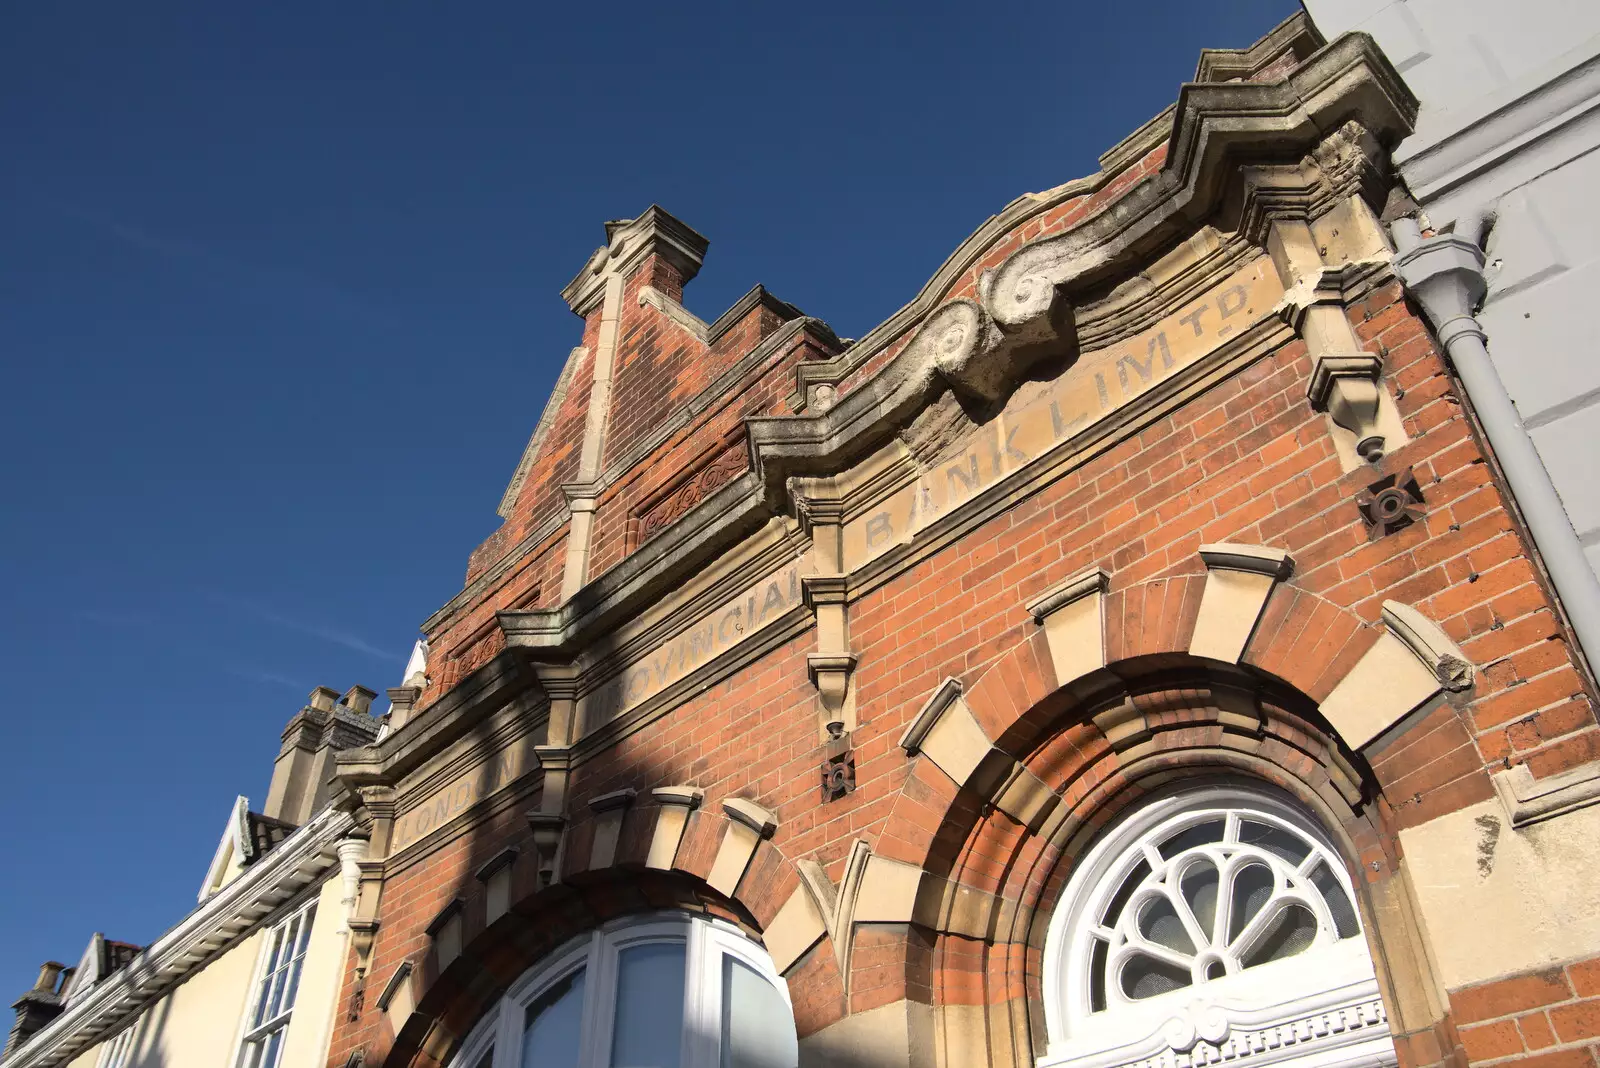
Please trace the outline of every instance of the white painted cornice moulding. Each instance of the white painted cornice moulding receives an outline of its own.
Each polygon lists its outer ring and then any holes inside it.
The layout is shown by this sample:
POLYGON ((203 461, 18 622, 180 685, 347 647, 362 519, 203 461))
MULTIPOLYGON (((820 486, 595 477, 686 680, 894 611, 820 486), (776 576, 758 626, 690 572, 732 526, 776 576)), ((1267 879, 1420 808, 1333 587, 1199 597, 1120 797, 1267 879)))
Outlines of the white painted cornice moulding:
POLYGON ((183 921, 137 955, 130 963, 100 981, 79 1000, 4 1060, 3 1068, 50 1068, 61 1065, 104 1038, 218 957, 294 896, 338 867, 337 844, 355 825, 351 814, 328 807, 281 842, 270 854, 191 912, 183 921))

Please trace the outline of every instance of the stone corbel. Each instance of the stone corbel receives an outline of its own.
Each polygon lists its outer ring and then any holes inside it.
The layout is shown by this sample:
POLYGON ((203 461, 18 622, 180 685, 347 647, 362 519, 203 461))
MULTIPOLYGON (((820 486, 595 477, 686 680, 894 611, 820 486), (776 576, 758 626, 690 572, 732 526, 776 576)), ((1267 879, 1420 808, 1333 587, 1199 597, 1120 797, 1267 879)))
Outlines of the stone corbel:
POLYGON ((535 751, 543 773, 539 808, 525 813, 533 838, 533 853, 538 885, 542 888, 558 881, 562 848, 568 821, 565 810, 567 788, 571 770, 571 749, 564 746, 536 746, 535 751))
MULTIPOLYGON (((1352 278, 1363 269, 1359 263, 1326 263, 1323 243, 1305 218, 1276 217, 1267 225, 1266 244, 1286 290, 1281 307, 1284 319, 1303 337, 1314 361, 1306 396, 1313 409, 1326 414, 1342 468, 1347 472, 1378 461, 1408 441, 1394 404, 1381 384, 1380 358, 1364 350, 1346 315, 1347 292, 1352 278)), ((1347 205, 1349 211, 1365 211, 1358 199, 1347 205)))
MULTIPOLYGON (((356 887, 346 924, 351 936, 351 944, 356 956, 356 970, 363 980, 370 968, 373 945, 380 923, 378 916, 397 803, 395 792, 390 786, 360 786, 353 791, 359 804, 358 817, 364 818, 369 835, 365 850, 352 849, 348 864, 354 871, 356 887)), ((346 860, 345 851, 341 848, 342 869, 346 860)))
POLYGON ((1326 412, 1335 424, 1350 432, 1355 437, 1354 450, 1364 462, 1377 464, 1385 453, 1385 436, 1379 424, 1381 392, 1378 383, 1381 372, 1380 362, 1374 355, 1330 357, 1318 359, 1306 394, 1314 410, 1326 412))
POLYGON ((368 828, 357 828, 338 843, 336 850, 340 864, 342 917, 346 925, 354 914, 361 887, 361 863, 369 857, 371 832, 368 828))
POLYGON ((856 725, 852 679, 857 660, 850 647, 848 619, 849 589, 848 578, 843 572, 843 503, 838 497, 803 497, 800 508, 802 518, 811 533, 813 562, 817 573, 801 578, 805 605, 814 612, 817 623, 817 651, 808 656, 808 674, 819 695, 819 729, 822 740, 837 742, 847 738, 856 725))
POLYGON ((817 617, 818 651, 808 656, 808 674, 819 695, 822 737, 829 739, 842 738, 855 728, 852 676, 858 659, 850 652, 848 629, 848 579, 842 575, 804 576, 802 583, 805 602, 817 617))

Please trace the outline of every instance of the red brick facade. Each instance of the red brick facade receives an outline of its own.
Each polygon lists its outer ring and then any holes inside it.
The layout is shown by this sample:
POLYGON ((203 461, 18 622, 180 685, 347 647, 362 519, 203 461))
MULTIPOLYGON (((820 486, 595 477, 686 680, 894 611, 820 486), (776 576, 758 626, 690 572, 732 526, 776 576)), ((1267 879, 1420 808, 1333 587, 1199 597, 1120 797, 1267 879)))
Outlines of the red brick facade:
MULTIPOLYGON (((854 393, 881 389, 917 349, 920 326, 953 301, 987 302, 993 272, 1020 252, 1150 201, 1152 188, 1209 167, 1213 208, 1164 240, 1140 238, 1103 277, 1083 283, 1085 297, 1112 302, 1147 265, 1212 224, 1219 232, 1238 221, 1248 159, 1196 161, 1164 140, 1110 156, 1107 170, 1001 232, 979 232, 912 307, 845 353, 831 331, 762 293, 731 324, 675 320, 640 292, 648 286, 675 306, 684 273, 663 256, 646 256, 623 283, 589 555, 582 589, 562 601, 570 529, 561 486, 577 480, 603 332, 598 305, 541 443, 522 475, 503 528, 472 555, 467 590, 429 622, 429 686, 412 718, 376 749, 341 757, 349 799, 374 827, 361 904, 376 934, 352 957, 329 1064, 442 1065, 503 988, 565 939, 611 917, 665 906, 702 909, 741 923, 756 938, 805 889, 801 865, 814 861, 834 887, 849 888, 857 847, 924 873, 903 921, 836 922, 785 969, 802 1044, 849 1016, 902 1002, 930 1007, 929 1060, 911 1063, 1027 1065, 1044 1049, 1041 935, 1075 860, 1098 830, 1151 791, 1189 776, 1227 775, 1275 784, 1325 824, 1353 875, 1401 1065, 1517 1062, 1592 1067, 1600 1039, 1600 965, 1567 961, 1455 988, 1453 933, 1427 926, 1415 888, 1429 873, 1411 870, 1402 834, 1498 796, 1491 774, 1525 763, 1537 781, 1600 759, 1600 733, 1585 676, 1459 392, 1425 325, 1381 262, 1346 271, 1340 305, 1363 351, 1380 360, 1382 382, 1408 439, 1373 465, 1342 462, 1328 416, 1307 402, 1318 356, 1288 314, 1264 316, 1249 348, 1201 356, 1104 433, 1087 431, 991 484, 885 554, 846 569, 853 793, 825 800, 818 770, 831 758, 818 726, 822 586, 808 578, 806 602, 781 605, 732 645, 708 635, 700 662, 614 719, 597 723, 585 704, 612 665, 669 657, 675 617, 686 627, 709 614, 761 572, 751 559, 777 545, 813 547, 829 529, 826 509, 787 499, 764 476, 785 454, 749 429, 763 417, 828 420, 854 393), (1394 627, 1386 602, 1408 606, 1439 628, 1473 669, 1466 688, 1441 688, 1415 712, 1369 740, 1345 737, 1323 706, 1394 627), (1240 656, 1232 663, 1191 653, 1215 571, 1200 550, 1242 544, 1287 553, 1293 572, 1272 584, 1240 656), (1086 568, 1105 573, 1102 664, 1066 678, 1030 603, 1086 568), (947 679, 992 747, 969 775, 906 743, 908 729, 947 679), (730 893, 710 885, 731 826, 722 802, 748 798, 776 817, 730 893), (1357 498, 1380 477, 1411 470, 1423 498, 1421 519, 1372 538, 1357 498), (665 868, 648 866, 664 809, 651 791, 686 784, 704 792, 665 868), (494 752, 543 746, 504 782, 455 787, 458 777, 494 752), (480 868, 513 845, 510 911, 492 918, 480 868), (607 863, 595 866, 607 812, 587 802, 622 789, 636 790, 607 863), (531 810, 562 818, 559 868, 544 886, 531 810), (412 962, 416 1007, 406 1018, 378 1006, 378 995, 401 962, 412 962), (442 962, 428 927, 452 900, 459 900, 461 953, 442 962), (707 556, 673 542, 674 532, 734 512, 707 556), (1030 808, 1008 798, 1018 781, 1044 784, 1030 808), (405 823, 438 801, 439 819, 405 823)), ((931 471, 999 409, 938 399, 961 393, 960 370, 880 440, 902 442, 931 471)), ((1376 213, 1386 190, 1369 178, 1347 187, 1327 179, 1326 134, 1281 123, 1260 157, 1321 159, 1322 178, 1376 213)), ((875 451, 822 444, 787 477, 844 483, 875 451)), ((1268 86, 1294 84, 1326 56, 1301 45, 1262 55, 1268 86)), ((1134 314, 1085 353, 1150 326, 1134 314)), ((1174 145, 1203 94, 1180 103, 1174 145)), ((1359 42, 1342 42, 1362 65, 1383 67, 1359 42)), ((853 515, 845 487, 842 523, 848 543, 853 515)))

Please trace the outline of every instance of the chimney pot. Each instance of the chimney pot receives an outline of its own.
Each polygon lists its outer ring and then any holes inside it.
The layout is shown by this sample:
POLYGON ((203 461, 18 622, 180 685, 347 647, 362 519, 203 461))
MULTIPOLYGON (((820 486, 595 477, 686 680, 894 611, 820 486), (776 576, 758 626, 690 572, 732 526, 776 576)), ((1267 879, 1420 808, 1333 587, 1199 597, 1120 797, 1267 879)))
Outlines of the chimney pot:
POLYGON ((338 698, 338 692, 326 686, 319 686, 312 691, 309 697, 309 707, 319 711, 331 711, 338 698))
POLYGON ((58 980, 65 968, 64 964, 53 961, 47 961, 41 966, 40 971, 33 989, 37 992, 46 993, 55 993, 58 980))
POLYGON ((344 705, 359 714, 364 715, 370 714, 371 701, 377 696, 376 691, 358 685, 350 688, 344 695, 341 701, 344 705))

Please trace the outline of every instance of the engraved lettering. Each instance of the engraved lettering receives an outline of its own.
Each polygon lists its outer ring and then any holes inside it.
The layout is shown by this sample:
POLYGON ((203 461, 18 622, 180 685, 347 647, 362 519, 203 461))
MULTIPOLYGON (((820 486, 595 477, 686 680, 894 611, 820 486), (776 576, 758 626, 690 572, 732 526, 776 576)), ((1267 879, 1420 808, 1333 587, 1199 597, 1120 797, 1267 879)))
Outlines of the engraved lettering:
POLYGON ((1108 409, 1111 404, 1106 384, 1102 374, 1097 371, 1094 376, 1096 385, 1099 403, 1102 410, 1108 409))
POLYGON ((737 634, 742 633, 741 612, 740 606, 736 605, 723 614, 717 625, 717 637, 719 644, 725 644, 731 641, 729 631, 731 626, 733 633, 737 634))
POLYGON ((1205 312, 1209 309, 1207 305, 1201 304, 1188 314, 1180 317, 1178 322, 1191 323, 1195 337, 1200 337, 1202 333, 1201 318, 1205 312))
POLYGON ((1065 436, 1066 431, 1059 403, 1055 398, 1049 402, 1049 409, 1053 433, 1058 439, 1065 436))
POLYGON ((866 524, 865 533, 867 548, 870 550, 887 541, 893 536, 892 520, 888 512, 880 512, 868 517, 866 524))
POLYGON ((1241 283, 1233 286, 1224 291, 1218 298, 1218 305, 1221 318, 1226 319, 1245 309, 1248 302, 1248 291, 1246 286, 1241 283))
POLYGON ((1142 364, 1131 354, 1122 354, 1117 365, 1117 372, 1124 394, 1130 397, 1137 390, 1130 379, 1129 367, 1139 375, 1140 385, 1148 384, 1153 376, 1153 365, 1155 357, 1153 352, 1142 364))
POLYGON ((1163 367, 1170 370, 1174 365, 1174 359, 1164 330, 1159 332, 1149 343, 1147 365, 1152 364, 1159 348, 1163 367))
MULTIPOLYGON (((1016 447, 1013 442, 1021 427, 1014 424, 1007 432, 1004 442, 1005 454, 1017 463, 1023 463, 1030 459, 1028 455, 1016 447)), ((996 463, 997 470, 1000 465, 996 463)), ((1054 407, 1054 401, 1051 406, 1054 407)))
POLYGON ((772 611, 782 612, 784 605, 784 600, 779 583, 773 582, 768 587, 761 607, 759 619, 764 622, 772 611))
POLYGON ((959 462, 953 463, 945 469, 948 487, 954 493, 958 479, 967 491, 975 491, 979 485, 980 478, 977 454, 972 454, 967 457, 969 464, 969 470, 964 470, 959 462))

